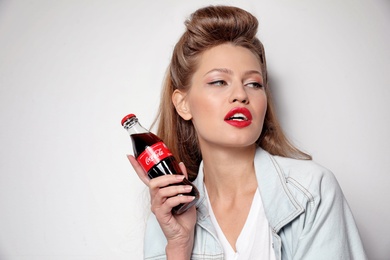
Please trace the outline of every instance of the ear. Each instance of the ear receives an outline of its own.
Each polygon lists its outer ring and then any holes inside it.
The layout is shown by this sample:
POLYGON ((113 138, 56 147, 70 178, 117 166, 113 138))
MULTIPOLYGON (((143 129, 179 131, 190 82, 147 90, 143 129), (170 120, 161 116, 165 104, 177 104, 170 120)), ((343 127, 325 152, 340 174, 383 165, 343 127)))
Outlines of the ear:
POLYGON ((186 93, 177 89, 173 92, 172 97, 172 101, 178 114, 185 120, 188 120, 192 119, 192 115, 188 106, 188 104, 186 98, 186 93))

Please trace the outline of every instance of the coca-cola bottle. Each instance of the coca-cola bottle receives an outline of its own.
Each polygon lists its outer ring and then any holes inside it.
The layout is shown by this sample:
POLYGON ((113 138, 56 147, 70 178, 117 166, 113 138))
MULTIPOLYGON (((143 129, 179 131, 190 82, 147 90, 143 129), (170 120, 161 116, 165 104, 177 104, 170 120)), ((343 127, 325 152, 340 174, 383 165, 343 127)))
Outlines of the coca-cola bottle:
MULTIPOLYGON (((175 158, 167 147, 160 138, 146 129, 138 122, 138 118, 133 114, 129 114, 122 119, 121 124, 128 132, 131 138, 134 155, 144 171, 148 174, 149 178, 153 178, 169 174, 183 174, 175 158)), ((194 205, 199 198, 199 193, 196 187, 191 182, 184 178, 182 182, 173 185, 192 185, 192 190, 188 193, 179 195, 188 195, 193 196, 196 198, 188 203, 178 205, 172 209, 172 213, 177 214, 181 214, 194 205)))

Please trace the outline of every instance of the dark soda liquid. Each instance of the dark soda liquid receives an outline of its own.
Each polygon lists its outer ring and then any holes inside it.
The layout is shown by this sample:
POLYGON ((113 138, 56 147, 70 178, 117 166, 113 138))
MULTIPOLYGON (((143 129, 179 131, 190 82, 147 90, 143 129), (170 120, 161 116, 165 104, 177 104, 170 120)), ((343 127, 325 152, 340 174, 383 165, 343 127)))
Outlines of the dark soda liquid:
MULTIPOLYGON (((173 156, 168 156, 152 167, 147 173, 150 179, 169 174, 178 174, 183 175, 183 174, 176 160, 173 156)), ((148 147, 158 142, 161 142, 161 139, 152 133, 141 133, 139 134, 132 134, 131 137, 133 146, 134 154, 136 158, 148 147)), ((175 184, 176 185, 189 185, 193 187, 191 191, 185 195, 193 196, 196 198, 189 203, 179 205, 173 208, 172 212, 176 214, 180 214, 184 212, 197 202, 199 198, 199 193, 197 189, 191 182, 184 178, 182 182, 175 184)), ((177 195, 181 196, 182 194, 177 195)))

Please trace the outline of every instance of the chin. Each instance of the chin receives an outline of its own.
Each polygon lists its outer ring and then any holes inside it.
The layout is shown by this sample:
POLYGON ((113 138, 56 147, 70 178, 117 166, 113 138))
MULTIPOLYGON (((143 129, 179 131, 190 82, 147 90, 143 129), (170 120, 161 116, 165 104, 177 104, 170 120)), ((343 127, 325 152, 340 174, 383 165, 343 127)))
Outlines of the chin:
POLYGON ((234 142, 226 145, 227 147, 234 148, 242 149, 245 148, 251 149, 255 147, 257 147, 257 145, 255 141, 250 141, 252 142, 234 142))

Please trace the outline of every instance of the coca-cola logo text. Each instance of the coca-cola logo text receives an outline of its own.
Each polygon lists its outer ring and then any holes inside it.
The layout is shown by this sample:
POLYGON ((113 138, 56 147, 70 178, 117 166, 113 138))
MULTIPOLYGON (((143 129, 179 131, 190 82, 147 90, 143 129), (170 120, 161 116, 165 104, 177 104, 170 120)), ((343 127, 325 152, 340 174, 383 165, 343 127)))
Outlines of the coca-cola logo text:
POLYGON ((149 147, 143 152, 141 153, 137 159, 145 171, 146 172, 148 172, 153 166, 157 164, 162 160, 169 156, 172 156, 172 154, 162 141, 149 147))
POLYGON ((148 165, 151 163, 152 163, 160 161, 160 156, 161 158, 164 154, 163 150, 160 148, 153 151, 149 151, 152 153, 151 156, 145 158, 145 164, 148 165))

